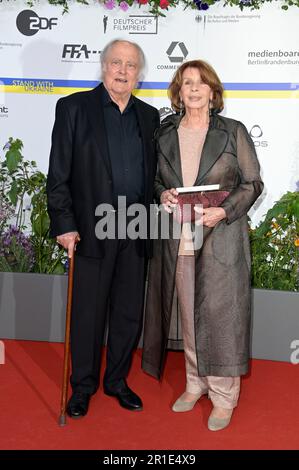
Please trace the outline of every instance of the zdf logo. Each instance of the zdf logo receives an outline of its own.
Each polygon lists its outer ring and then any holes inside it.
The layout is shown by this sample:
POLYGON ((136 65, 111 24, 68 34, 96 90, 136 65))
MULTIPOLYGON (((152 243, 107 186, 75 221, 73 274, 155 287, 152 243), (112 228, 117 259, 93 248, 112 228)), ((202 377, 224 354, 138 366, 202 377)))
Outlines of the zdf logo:
POLYGON ((31 36, 37 33, 39 30, 52 29, 52 27, 57 25, 58 18, 51 18, 39 17, 34 11, 30 10, 24 10, 17 15, 16 24, 19 31, 23 34, 27 36, 31 36))

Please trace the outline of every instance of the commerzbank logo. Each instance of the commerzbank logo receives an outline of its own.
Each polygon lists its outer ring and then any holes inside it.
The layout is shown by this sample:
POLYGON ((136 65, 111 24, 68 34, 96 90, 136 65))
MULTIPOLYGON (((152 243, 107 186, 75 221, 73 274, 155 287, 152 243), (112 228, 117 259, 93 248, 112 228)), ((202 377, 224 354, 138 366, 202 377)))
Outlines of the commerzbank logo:
POLYGON ((16 25, 20 33, 27 36, 32 36, 40 30, 48 30, 46 29, 52 30, 53 26, 57 26, 58 18, 54 17, 53 18, 39 17, 34 11, 30 10, 24 10, 18 14, 16 21, 16 25))
POLYGON ((169 61, 173 63, 182 63, 186 58, 188 54, 188 50, 183 42, 173 41, 168 48, 166 52, 168 56, 169 61))
POLYGON ((157 70, 171 70, 175 71, 187 57, 189 53, 189 52, 185 44, 185 43, 178 41, 172 41, 168 47, 166 51, 165 51, 168 59, 168 63, 158 64, 157 66, 157 70))

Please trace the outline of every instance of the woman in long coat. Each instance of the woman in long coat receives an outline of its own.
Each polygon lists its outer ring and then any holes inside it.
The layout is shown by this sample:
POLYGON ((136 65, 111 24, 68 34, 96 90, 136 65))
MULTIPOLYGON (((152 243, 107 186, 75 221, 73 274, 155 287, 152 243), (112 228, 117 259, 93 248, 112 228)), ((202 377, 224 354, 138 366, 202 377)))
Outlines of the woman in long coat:
POLYGON ((177 187, 217 184, 231 193, 220 206, 204 209, 200 221, 203 226, 203 245, 199 248, 195 245, 189 245, 191 225, 184 224, 181 238, 158 239, 154 241, 153 256, 150 265, 146 309, 142 366, 145 371, 158 379, 162 376, 167 345, 173 347, 170 337, 171 316, 176 291, 180 307, 187 379, 186 390, 175 402, 172 408, 175 412, 191 410, 202 395, 208 393, 214 407, 208 421, 208 429, 213 430, 222 429, 228 425, 238 401, 240 386, 240 376, 248 372, 250 328, 250 271, 251 265, 247 213, 262 191, 263 185, 260 176, 260 169, 253 143, 245 127, 241 122, 217 115, 223 108, 223 88, 217 75, 211 66, 203 61, 197 60, 184 63, 176 72, 169 88, 169 94, 173 108, 177 114, 166 117, 157 133, 158 167, 155 183, 155 196, 168 212, 177 202, 177 187))

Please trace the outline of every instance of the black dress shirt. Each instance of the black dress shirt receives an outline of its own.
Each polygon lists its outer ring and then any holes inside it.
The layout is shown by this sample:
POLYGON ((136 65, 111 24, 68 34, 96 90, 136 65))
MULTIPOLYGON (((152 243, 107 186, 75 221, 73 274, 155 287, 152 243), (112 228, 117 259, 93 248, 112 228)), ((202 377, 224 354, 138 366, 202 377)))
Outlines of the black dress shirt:
POLYGON ((138 202, 143 202, 144 196, 144 164, 143 157, 142 140, 136 113, 133 97, 131 98, 122 114, 117 104, 112 101, 109 94, 103 84, 102 100, 107 139, 112 172, 113 186, 113 205, 117 209, 118 196, 126 196, 126 206, 138 202))

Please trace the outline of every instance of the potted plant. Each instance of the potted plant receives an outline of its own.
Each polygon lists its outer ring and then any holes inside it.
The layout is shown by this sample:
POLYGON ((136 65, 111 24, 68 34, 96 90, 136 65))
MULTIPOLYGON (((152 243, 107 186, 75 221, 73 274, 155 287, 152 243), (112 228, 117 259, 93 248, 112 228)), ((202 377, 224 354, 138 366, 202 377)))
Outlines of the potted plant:
POLYGON ((298 275, 299 263, 299 192, 288 192, 268 211, 264 220, 259 224, 257 228, 251 231, 252 269, 252 286, 258 288, 293 291, 299 291, 299 280, 298 275))
POLYGON ((299 340, 299 208, 299 191, 285 193, 267 213, 264 220, 254 229, 250 231, 252 258, 253 311, 252 348, 252 356, 258 358, 290 361, 294 341, 299 340))
POLYGON ((65 252, 59 248, 55 240, 49 238, 49 218, 47 212, 46 189, 46 175, 37 169, 34 161, 25 160, 22 154, 23 143, 17 139, 10 138, 4 148, 5 154, 0 160, 0 284, 1 291, 0 310, 0 335, 4 338, 31 339, 59 341, 63 338, 66 283, 66 276, 60 276, 67 272, 67 260, 65 252))
POLYGON ((66 257, 64 251, 60 250, 55 241, 49 238, 49 219, 47 211, 46 186, 46 175, 36 169, 36 162, 25 160, 22 154, 23 143, 18 139, 10 139, 4 148, 6 152, 3 160, 0 160, 0 249, 1 253, 0 266, 0 271, 17 272, 31 272, 53 274, 64 274, 66 257))

